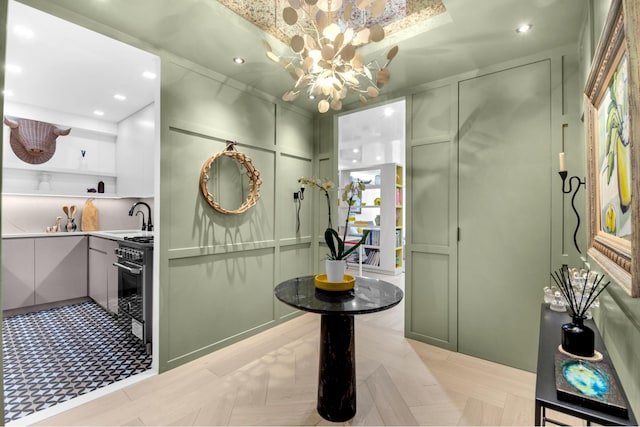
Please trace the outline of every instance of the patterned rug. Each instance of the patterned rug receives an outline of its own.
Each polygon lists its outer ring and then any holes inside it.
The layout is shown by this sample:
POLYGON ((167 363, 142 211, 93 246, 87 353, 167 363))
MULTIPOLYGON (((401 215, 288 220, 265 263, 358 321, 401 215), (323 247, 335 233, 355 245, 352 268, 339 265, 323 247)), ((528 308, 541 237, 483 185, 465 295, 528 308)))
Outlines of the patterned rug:
POLYGON ((145 371, 151 368, 151 356, 146 354, 143 347, 128 332, 119 327, 115 318, 92 301, 9 317, 3 320, 3 359, 5 422, 12 421, 145 371))

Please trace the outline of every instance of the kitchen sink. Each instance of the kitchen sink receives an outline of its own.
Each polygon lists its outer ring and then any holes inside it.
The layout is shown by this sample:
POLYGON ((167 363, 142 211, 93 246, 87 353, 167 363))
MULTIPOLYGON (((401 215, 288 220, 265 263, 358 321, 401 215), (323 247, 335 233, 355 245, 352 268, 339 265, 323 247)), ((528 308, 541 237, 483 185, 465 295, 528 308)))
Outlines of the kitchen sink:
POLYGON ((121 238, 127 237, 148 236, 153 236, 153 232, 144 231, 138 230, 105 230, 97 232, 97 233, 105 235, 112 237, 121 238))

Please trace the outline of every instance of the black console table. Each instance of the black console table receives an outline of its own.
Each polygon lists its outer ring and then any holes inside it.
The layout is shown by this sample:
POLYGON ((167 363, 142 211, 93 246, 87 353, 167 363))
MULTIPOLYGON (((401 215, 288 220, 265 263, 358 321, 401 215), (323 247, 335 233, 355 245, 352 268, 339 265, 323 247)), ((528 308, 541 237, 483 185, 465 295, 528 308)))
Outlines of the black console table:
POLYGON ((586 420, 588 425, 593 422, 603 425, 638 425, 629 403, 600 335, 593 321, 589 320, 584 323, 595 332, 595 349, 602 353, 605 361, 611 366, 614 376, 621 388, 621 392, 628 409, 628 418, 622 418, 576 404, 557 399, 554 357, 561 342, 561 325, 571 320, 567 313, 551 311, 548 304, 543 304, 541 310, 540 331, 535 400, 535 425, 544 425, 546 421, 558 425, 563 424, 546 417, 546 408, 565 413, 586 420))
POLYGON ((355 342, 354 315, 370 313, 386 310, 398 304, 403 298, 402 290, 390 283, 379 280, 357 277, 354 290, 336 293, 317 290, 314 283, 314 276, 307 276, 288 280, 279 284, 275 289, 275 296, 281 301, 297 309, 321 314, 321 331, 317 410, 322 417, 332 422, 343 422, 352 419, 356 412, 355 342))

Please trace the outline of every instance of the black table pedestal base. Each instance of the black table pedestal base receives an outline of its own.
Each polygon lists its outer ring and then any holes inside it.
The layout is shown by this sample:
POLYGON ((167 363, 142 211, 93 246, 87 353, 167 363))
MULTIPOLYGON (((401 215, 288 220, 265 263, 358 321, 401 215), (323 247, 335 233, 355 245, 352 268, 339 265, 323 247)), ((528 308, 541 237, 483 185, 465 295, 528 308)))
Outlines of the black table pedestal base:
POLYGON ((319 369, 318 400, 317 411, 325 419, 334 422, 343 422, 352 419, 356 412, 356 388, 354 315, 321 315, 321 333, 319 369))

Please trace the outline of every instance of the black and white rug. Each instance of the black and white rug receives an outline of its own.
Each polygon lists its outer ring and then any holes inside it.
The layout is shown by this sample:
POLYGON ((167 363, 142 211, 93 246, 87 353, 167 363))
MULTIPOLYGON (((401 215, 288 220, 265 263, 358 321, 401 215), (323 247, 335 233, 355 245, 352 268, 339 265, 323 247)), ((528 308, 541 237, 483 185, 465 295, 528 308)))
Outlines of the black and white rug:
POLYGON ((78 304, 8 317, 3 320, 3 363, 5 423, 15 420, 150 369, 152 356, 146 354, 143 347, 126 331, 120 328, 114 318, 94 302, 84 302, 78 304))

